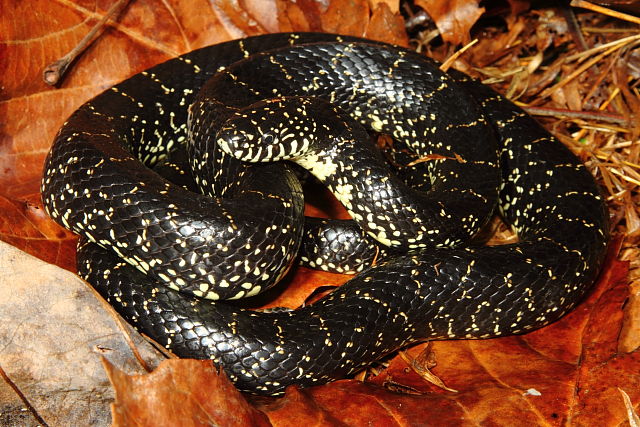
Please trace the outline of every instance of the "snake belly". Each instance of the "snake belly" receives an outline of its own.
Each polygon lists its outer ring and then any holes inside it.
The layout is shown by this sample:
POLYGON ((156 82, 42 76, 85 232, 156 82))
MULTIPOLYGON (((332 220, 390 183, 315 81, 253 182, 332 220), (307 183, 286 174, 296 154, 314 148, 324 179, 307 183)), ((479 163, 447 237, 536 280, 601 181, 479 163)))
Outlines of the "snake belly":
MULTIPOLYGON (((62 126, 46 162, 41 191, 46 211, 59 223, 83 236, 78 253, 78 273, 94 286, 130 323, 181 357, 209 358, 222 367, 239 389, 260 394, 281 394, 288 385, 311 386, 347 376, 400 347, 425 339, 485 338, 526 332, 554 321, 574 307, 593 284, 604 259, 608 238, 608 213, 592 176, 573 154, 520 109, 486 87, 459 73, 441 77, 434 62, 410 59, 406 50, 372 42, 323 34, 302 34, 260 36, 204 48, 157 66, 126 81, 85 104, 62 126), (283 77, 272 81, 279 95, 292 73, 311 76, 307 88, 328 87, 327 98, 349 98, 356 82, 375 81, 374 87, 395 86, 383 78, 370 80, 368 67, 347 69, 347 79, 318 82, 327 70, 313 67, 319 57, 340 65, 354 50, 366 65, 383 50, 389 75, 406 85, 417 84, 412 72, 437 75, 435 89, 453 88, 452 96, 471 99, 469 110, 478 114, 475 120, 460 122, 458 101, 450 96, 440 110, 411 115, 421 107, 411 103, 391 113, 405 118, 399 111, 411 110, 403 124, 388 123, 374 111, 352 110, 353 118, 398 138, 412 134, 408 122, 437 135, 438 149, 426 148, 423 155, 438 155, 434 175, 444 183, 444 193, 455 193, 459 183, 447 184, 458 173, 456 155, 460 149, 471 155, 480 144, 500 157, 484 171, 496 188, 476 188, 487 193, 473 198, 488 215, 492 212, 491 194, 495 192, 502 217, 518 232, 519 242, 501 246, 458 245, 462 234, 448 242, 444 234, 426 245, 408 243, 409 253, 390 256, 370 267, 321 300, 296 310, 250 311, 229 303, 198 298, 236 298, 255 294, 276 282, 289 268, 303 235, 301 191, 290 170, 277 164, 248 165, 219 150, 205 151, 191 147, 198 184, 208 195, 194 195, 148 171, 137 159, 152 166, 185 143, 187 110, 206 81, 218 71, 254 53, 273 51, 265 56, 283 77), (478 138, 455 138, 462 148, 449 148, 448 131, 454 135, 469 123, 481 123, 486 116, 491 125, 471 129, 478 138), (283 67, 282 55, 290 45, 304 45, 304 71, 296 70, 295 58, 283 67), (412 73, 400 73, 394 64, 407 64, 412 73), (489 148, 495 134, 499 145, 489 148)), ((216 95, 208 101, 224 119, 246 111, 216 95)), ((387 239, 393 232, 373 219, 369 234, 387 239)), ((485 219, 475 219, 473 227, 442 226, 471 237, 485 219)), ((467 218, 452 198, 446 214, 467 218)), ((223 71, 217 79, 244 81, 236 73, 223 71)), ((427 88, 419 100, 425 100, 438 91, 427 88)), ((204 128, 221 116, 204 120, 204 128)), ((335 175, 341 180, 345 173, 336 168, 335 175)))

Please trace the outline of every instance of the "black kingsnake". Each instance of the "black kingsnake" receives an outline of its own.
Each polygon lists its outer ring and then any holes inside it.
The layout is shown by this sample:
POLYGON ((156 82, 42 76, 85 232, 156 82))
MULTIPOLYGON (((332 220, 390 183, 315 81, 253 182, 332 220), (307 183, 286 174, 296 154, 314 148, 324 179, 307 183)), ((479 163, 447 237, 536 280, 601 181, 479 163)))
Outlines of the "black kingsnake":
POLYGON ((41 192, 47 212, 62 225, 114 251, 83 242, 78 253, 78 271, 136 327, 182 357, 210 358, 223 367, 239 389, 264 394, 279 394, 289 385, 311 386, 349 375, 401 346, 424 339, 481 338, 526 332, 554 321, 578 303, 598 275, 608 240, 607 212, 592 176, 576 158, 524 112, 486 87, 456 72, 447 77, 434 62, 404 49, 351 38, 305 33, 265 35, 203 48, 164 63, 127 80, 81 106, 62 127, 47 158, 41 192), (165 284, 208 298, 235 298, 252 295, 272 285, 285 274, 295 256, 303 229, 301 187, 289 168, 278 164, 247 165, 211 147, 225 135, 224 149, 246 158, 285 151, 282 144, 309 145, 315 137, 304 128, 314 128, 320 137, 332 136, 330 143, 299 160, 328 182, 371 236, 411 252, 389 256, 316 303, 296 310, 246 311, 228 303, 211 302, 166 288, 165 284), (427 195, 415 193, 407 200, 386 184, 396 179, 378 175, 382 169, 367 164, 365 173, 351 168, 366 156, 375 157, 369 140, 353 149, 350 139, 368 136, 346 114, 376 131, 392 135, 398 144, 411 143, 430 171, 427 195), (201 142, 188 144, 198 185, 215 197, 197 195, 164 180, 140 164, 156 165, 187 140, 187 108, 194 102, 191 131, 201 142), (460 245, 487 222, 498 194, 501 214, 519 232, 519 243, 495 247, 460 245), (329 154, 348 146, 359 153, 344 160, 329 160, 329 154), (258 127, 260 134, 248 137, 250 145, 236 139, 248 127, 258 127), (223 66, 200 97, 197 91, 223 66), (415 213, 418 219, 402 219, 402 210, 415 213), (407 234, 401 229, 404 220, 415 228, 407 234), (371 195, 362 193, 364 186, 376 189, 371 195), (259 149, 253 145, 257 140, 269 145, 259 149))

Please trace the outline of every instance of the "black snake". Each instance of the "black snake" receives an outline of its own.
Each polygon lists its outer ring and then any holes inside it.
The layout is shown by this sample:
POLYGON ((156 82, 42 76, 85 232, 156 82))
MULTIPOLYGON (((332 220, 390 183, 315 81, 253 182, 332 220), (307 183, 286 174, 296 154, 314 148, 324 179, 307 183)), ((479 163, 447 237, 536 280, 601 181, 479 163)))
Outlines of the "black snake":
POLYGON ((203 48, 166 62, 134 76, 81 106, 62 127, 46 160, 41 193, 46 210, 57 222, 83 236, 78 255, 79 274, 97 288, 133 325, 181 357, 213 358, 241 390, 276 395, 289 385, 311 386, 349 375, 401 346, 425 339, 483 338, 526 332, 556 320, 577 304, 598 276, 608 241, 608 214, 593 178, 576 157, 524 112, 488 88, 460 73, 443 74, 434 62, 408 50, 359 39, 306 33, 265 35, 203 48), (234 305, 197 298, 230 299, 251 296, 275 284, 289 269, 304 234, 315 234, 325 249, 305 243, 305 259, 328 270, 365 270, 320 301, 296 310, 248 311, 234 305), (323 220, 304 231, 302 190, 292 170, 281 162, 255 164, 234 159, 257 161, 289 157, 311 171, 334 191, 363 230, 346 237, 323 220), (392 175, 361 125, 372 131, 391 135, 397 145, 410 148, 420 168, 404 168, 408 174, 418 169, 417 191, 392 175), (169 182, 148 169, 162 163, 186 146, 201 196, 169 182), (490 247, 467 243, 492 215, 496 199, 501 214, 519 235, 519 243, 490 247), (369 254, 351 257, 347 268, 325 258, 339 247, 355 247, 372 237, 391 248, 388 256, 368 268, 369 254))

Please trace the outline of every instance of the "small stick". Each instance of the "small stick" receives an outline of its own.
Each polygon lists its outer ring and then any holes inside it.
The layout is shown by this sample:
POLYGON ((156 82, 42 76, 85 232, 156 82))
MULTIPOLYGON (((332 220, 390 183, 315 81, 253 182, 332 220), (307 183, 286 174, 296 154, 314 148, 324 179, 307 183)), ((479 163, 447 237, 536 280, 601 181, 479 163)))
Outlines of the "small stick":
POLYGON ((589 49, 589 47, 586 42, 581 31, 580 26, 573 9, 569 7, 565 6, 561 7, 561 11, 568 26, 572 37, 574 41, 581 51, 585 51, 589 49))
MULTIPOLYGON (((152 372, 153 370, 146 361, 141 354, 138 348, 134 342, 130 329, 128 329, 123 318, 118 315, 114 308, 109 304, 105 304, 112 309, 109 310, 112 316, 122 333, 125 341, 131 350, 135 358, 143 369, 147 372, 152 372)), ((158 343, 157 347, 161 347, 158 343)))
POLYGON ((607 28, 587 27, 586 26, 581 28, 584 33, 586 33, 607 34, 612 33, 630 33, 634 32, 633 28, 607 28))
POLYGON ((578 7, 590 10, 594 12, 599 13, 630 22, 637 24, 640 24, 640 18, 604 7, 594 4, 588 1, 580 0, 571 0, 570 6, 574 7, 578 7))
POLYGON ((128 4, 130 0, 117 0, 102 18, 85 36, 73 49, 61 58, 47 66, 43 71, 43 79, 45 83, 52 86, 57 85, 64 75, 68 67, 95 39, 98 32, 104 30, 107 20, 119 14, 122 9, 128 4))
MULTIPOLYGON (((86 284, 88 289, 93 293, 95 297, 103 306, 110 315, 120 330, 127 345, 128 345, 134 356, 140 365, 145 371, 150 372, 153 370, 142 356, 135 343, 134 343, 130 328, 128 328, 124 320, 117 312, 114 307, 107 302, 94 288, 87 283, 86 284)), ((160 347, 166 351, 166 349, 158 344, 147 338, 148 341, 156 348, 160 347)), ((162 353, 166 356, 166 352, 160 351, 162 353)))
POLYGON ((48 425, 45 421, 31 404, 27 398, 17 385, 11 380, 2 367, 0 365, 0 376, 13 391, 24 404, 31 414, 36 420, 39 424, 46 427, 48 425))
POLYGON ((571 62, 577 59, 582 61, 582 59, 592 55, 593 54, 598 52, 603 51, 615 46, 629 44, 637 40, 640 40, 640 34, 636 34, 634 35, 615 40, 611 42, 589 49, 589 50, 572 55, 565 58, 564 62, 567 63, 571 62))
POLYGON ((622 173, 615 169, 609 167, 609 171, 614 174, 625 180, 638 186, 640 186, 640 181, 637 180, 622 173))
POLYGON ((570 82, 589 68, 595 64, 599 62, 605 57, 627 45, 625 44, 616 44, 605 51, 585 62, 566 77, 558 83, 551 87, 546 89, 540 94, 540 98, 545 98, 551 95, 555 91, 560 89, 570 82))
POLYGON ((471 47, 478 42, 478 39, 475 39, 469 43, 456 52, 444 62, 439 66, 440 70, 446 72, 451 66, 455 60, 471 47))
POLYGON ((593 120, 621 125, 625 126, 629 124, 628 120, 623 116, 597 111, 580 111, 561 109, 523 106, 524 110, 531 115, 544 116, 553 116, 551 117, 563 116, 568 118, 577 119, 593 120))

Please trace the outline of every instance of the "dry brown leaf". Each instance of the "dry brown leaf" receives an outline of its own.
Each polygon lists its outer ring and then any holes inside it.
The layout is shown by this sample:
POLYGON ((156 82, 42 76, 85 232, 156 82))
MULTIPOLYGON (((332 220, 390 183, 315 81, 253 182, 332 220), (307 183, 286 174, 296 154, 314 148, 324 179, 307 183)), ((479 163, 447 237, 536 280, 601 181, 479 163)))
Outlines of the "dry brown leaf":
POLYGON ((400 0, 369 0, 372 9, 375 9, 380 6, 383 5, 392 13, 394 14, 398 14, 400 9, 400 0))
POLYGON ((508 0, 511 10, 511 14, 514 15, 518 15, 526 11, 530 8, 530 1, 528 0, 508 0))
POLYGON ((508 54, 515 54, 518 45, 518 41, 526 27, 526 19, 523 17, 517 17, 511 16, 507 18, 508 31, 498 34, 493 37, 488 37, 480 40, 477 46, 467 55, 465 55, 466 60, 478 67, 484 67, 493 63, 508 54))
MULTIPOLYGON (((629 396, 637 409, 640 405, 640 375, 637 368, 640 362, 640 352, 619 354, 615 345, 622 321, 622 310, 627 294, 627 264, 614 261, 603 275, 600 282, 587 300, 566 317, 550 326, 526 335, 481 341, 445 341, 432 343, 431 351, 436 354, 437 366, 431 371, 459 393, 446 393, 427 383, 397 356, 386 370, 372 382, 382 385, 389 376, 396 382, 414 389, 436 394, 433 399, 456 403, 463 411, 467 420, 482 424, 504 424, 505 420, 517 419, 524 425, 617 425, 626 418, 625 406, 615 387, 633 390, 629 396), (590 417, 598 420, 595 424, 590 417)), ((408 353, 418 356, 424 346, 417 346, 408 353)))
POLYGON ((474 424, 464 412, 465 408, 461 407, 454 401, 441 399, 437 396, 432 394, 416 396, 389 392, 380 387, 352 380, 335 382, 322 387, 316 387, 300 390, 288 389, 286 396, 276 401, 262 402, 257 406, 266 413, 274 426, 296 426, 296 418, 290 418, 288 414, 294 415, 308 411, 312 416, 303 418, 307 423, 315 425, 366 426, 381 426, 388 427, 437 425, 438 426, 452 426, 468 424, 474 424))
POLYGON ((19 396, 14 389, 2 376, 0 371, 0 425, 5 426, 35 427, 42 425, 42 421, 35 417, 23 400, 19 396))
POLYGON ((130 376, 121 371, 105 360, 105 368, 115 391, 116 399, 113 405, 113 426, 179 426, 183 427, 208 426, 270 426, 269 421, 265 415, 251 406, 227 378, 223 371, 221 374, 211 361, 189 360, 165 360, 152 374, 130 376))
MULTIPOLYGON (((0 365, 10 380, 39 415, 48 425, 107 425, 110 419, 109 404, 114 396, 100 362, 101 357, 106 357, 118 366, 130 372, 142 371, 119 325, 110 311, 106 310, 103 300, 85 283, 70 272, 39 260, 4 242, 0 242, 0 354, 0 365)), ((164 358, 137 334, 133 334, 135 345, 147 361, 154 365, 164 358)))
POLYGON ((384 2, 380 2, 374 8, 364 36, 374 40, 378 40, 406 47, 409 43, 407 35, 404 29, 404 21, 401 16, 396 13, 384 2))
POLYGON ((425 10, 434 21, 444 41, 457 45, 466 44, 470 42, 470 29, 477 21, 485 9, 479 6, 479 0, 456 0, 450 1, 428 0, 416 0, 415 4, 425 10))
POLYGON ((329 32, 355 36, 364 36, 370 14, 370 9, 368 0, 348 0, 339 2, 334 1, 329 3, 327 10, 322 14, 321 19, 322 26, 325 31, 329 32))
MULTIPOLYGON (((640 346, 640 271, 637 267, 640 263, 640 251, 636 250, 632 247, 624 251, 621 258, 627 260, 631 266, 636 268, 632 270, 630 274, 629 298, 625 306, 625 317, 619 340, 618 348, 620 352, 629 352, 636 351, 640 346)), ((640 238, 636 237, 632 242, 635 242, 635 248, 640 247, 640 238)))
POLYGON ((277 307, 298 308, 308 303, 310 298, 317 289, 330 288, 341 285, 351 278, 348 276, 339 274, 329 273, 298 266, 293 268, 291 272, 276 286, 259 295, 251 300, 251 308, 258 308, 263 309, 277 307))

